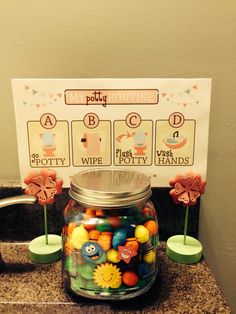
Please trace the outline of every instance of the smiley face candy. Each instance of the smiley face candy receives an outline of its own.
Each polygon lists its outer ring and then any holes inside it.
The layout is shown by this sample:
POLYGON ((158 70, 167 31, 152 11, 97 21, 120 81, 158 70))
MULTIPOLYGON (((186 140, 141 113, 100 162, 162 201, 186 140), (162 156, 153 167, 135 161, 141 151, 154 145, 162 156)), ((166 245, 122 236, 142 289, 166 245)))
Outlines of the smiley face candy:
POLYGON ((119 250, 118 258, 123 260, 124 262, 128 264, 132 258, 133 257, 137 255, 137 252, 130 246, 118 246, 118 252, 119 250))
POLYGON ((95 263, 101 259, 103 254, 102 248, 96 242, 88 241, 90 242, 86 242, 82 247, 81 251, 83 256, 87 261, 95 263))
POLYGON ((99 287, 106 288, 119 288, 122 282, 120 269, 114 265, 109 263, 105 263, 98 266, 96 268, 93 274, 94 281, 99 287))

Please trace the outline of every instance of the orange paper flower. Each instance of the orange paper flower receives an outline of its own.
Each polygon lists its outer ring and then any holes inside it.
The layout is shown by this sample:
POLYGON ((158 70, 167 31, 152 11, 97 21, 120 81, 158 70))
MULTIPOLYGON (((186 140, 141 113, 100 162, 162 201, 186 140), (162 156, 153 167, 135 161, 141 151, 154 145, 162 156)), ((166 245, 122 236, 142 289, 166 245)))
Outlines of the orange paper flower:
POLYGON ((197 203, 197 198, 205 192, 205 189, 206 181, 201 179, 201 176, 192 172, 189 172, 184 175, 178 175, 173 179, 169 181, 170 185, 174 188, 169 192, 172 197, 175 203, 181 203, 185 206, 193 205, 197 203))
POLYGON ((26 178, 25 177, 24 183, 28 185, 28 188, 25 189, 25 194, 35 195, 37 198, 40 205, 42 205, 51 204, 55 202, 55 195, 57 194, 61 194, 62 192, 62 186, 63 182, 62 179, 56 179, 56 172, 52 170, 43 169, 38 172, 34 171, 30 172, 26 178))

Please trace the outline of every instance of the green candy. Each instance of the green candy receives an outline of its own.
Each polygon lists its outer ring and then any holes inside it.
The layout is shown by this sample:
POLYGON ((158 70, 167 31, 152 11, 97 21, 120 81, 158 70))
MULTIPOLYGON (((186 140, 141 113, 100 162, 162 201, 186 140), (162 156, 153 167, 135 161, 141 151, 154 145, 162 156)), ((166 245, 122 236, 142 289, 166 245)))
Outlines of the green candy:
POLYGON ((125 294, 127 290, 127 285, 126 287, 123 283, 120 287, 115 289, 109 288, 108 289, 109 292, 112 293, 115 291, 116 293, 125 294))
POLYGON ((95 290, 99 289, 99 286, 92 280, 88 280, 87 279, 85 288, 91 290, 95 290))
POLYGON ((87 263, 82 265, 79 267, 79 270, 81 277, 87 280, 89 280, 93 279, 93 275, 94 269, 96 265, 95 265, 91 263, 87 263))
POLYGON ((123 218, 122 216, 121 222, 121 226, 123 227, 130 226, 130 225, 135 223, 135 221, 134 217, 130 216, 124 216, 123 218))
POLYGON ((147 279, 142 279, 140 278, 138 282, 138 286, 141 288, 145 287, 148 282, 147 279))
POLYGON ((65 266, 65 268, 71 275, 75 276, 77 271, 77 266, 76 268, 75 260, 71 257, 67 257, 64 264, 65 266))
POLYGON ((71 269, 72 260, 71 257, 67 257, 64 263, 64 266, 66 270, 70 273, 71 269))
POLYGON ((151 237, 151 242, 153 246, 157 246, 159 242, 159 236, 155 235, 151 237))
POLYGON ((81 277, 77 277, 75 278, 71 278, 71 286, 72 290, 78 291, 82 288, 85 288, 86 286, 86 280, 81 277))
POLYGON ((113 229, 112 228, 107 219, 99 219, 99 223, 96 227, 97 230, 101 232, 109 232, 113 229))

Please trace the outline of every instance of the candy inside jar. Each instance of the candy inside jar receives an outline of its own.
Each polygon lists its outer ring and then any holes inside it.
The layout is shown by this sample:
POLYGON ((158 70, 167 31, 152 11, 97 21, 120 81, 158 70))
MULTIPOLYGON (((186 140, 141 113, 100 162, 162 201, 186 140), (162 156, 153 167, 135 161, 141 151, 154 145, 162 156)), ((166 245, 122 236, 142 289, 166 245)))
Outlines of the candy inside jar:
POLYGON ((66 289, 79 295, 97 299, 125 299, 137 296, 148 290, 155 281, 157 270, 158 225, 155 210, 150 200, 151 190, 149 179, 144 175, 138 172, 119 170, 93 170, 79 173, 72 178, 70 193, 72 198, 64 210, 63 245, 63 270, 66 289))

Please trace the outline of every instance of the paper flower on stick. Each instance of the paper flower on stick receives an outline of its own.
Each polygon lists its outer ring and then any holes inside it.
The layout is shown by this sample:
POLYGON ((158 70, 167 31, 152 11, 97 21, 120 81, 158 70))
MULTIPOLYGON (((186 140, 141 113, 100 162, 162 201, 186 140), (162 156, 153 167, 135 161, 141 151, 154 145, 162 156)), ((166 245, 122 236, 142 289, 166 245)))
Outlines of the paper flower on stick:
POLYGON ((174 188, 169 192, 172 197, 175 203, 181 203, 185 206, 193 205, 197 203, 197 198, 201 196, 205 191, 205 189, 206 181, 201 179, 201 176, 192 172, 189 172, 184 175, 178 175, 173 179, 169 181, 170 185, 174 188))
POLYGON ((62 186, 63 182, 62 179, 56 179, 56 172, 50 170, 44 169, 39 171, 39 173, 35 171, 30 172, 26 178, 25 177, 24 183, 28 185, 28 188, 25 189, 25 194, 35 195, 37 198, 40 205, 42 205, 51 204, 55 202, 55 195, 57 194, 61 194, 62 192, 62 186))
MULTIPOLYGON (((28 194, 36 196, 40 205, 42 205, 44 209, 44 217, 45 239, 45 243, 48 247, 50 245, 49 240, 49 236, 50 236, 51 240, 54 235, 49 235, 48 234, 47 213, 47 209, 46 205, 55 203, 55 196, 62 193, 62 186, 63 182, 62 179, 56 179, 56 172, 51 170, 43 169, 38 172, 34 171, 30 172, 26 178, 25 177, 24 183, 28 185, 28 188, 25 189, 25 194, 28 194)), ((49 253, 49 258, 44 256, 48 255, 46 253, 41 255, 34 252, 34 244, 33 247, 30 251, 31 251, 31 258, 33 261, 40 262, 45 259, 47 261, 52 260, 49 253)), ((59 236, 56 241, 58 242, 53 249, 53 242, 52 245, 52 250, 56 250, 56 254, 52 255, 55 260, 58 258, 60 250, 60 242, 61 240, 59 236)), ((31 242, 35 241, 41 244, 40 236, 31 242)))
POLYGON ((201 259, 202 255, 202 244, 196 239, 190 236, 187 236, 187 232, 189 211, 189 207, 197 203, 197 199, 205 192, 206 181, 201 179, 201 175, 191 172, 189 172, 184 175, 178 175, 173 179, 169 182, 172 187, 170 194, 176 204, 181 203, 185 208, 184 231, 184 235, 175 235, 171 237, 167 240, 167 255, 173 260, 180 263, 189 264, 196 263, 201 259))

